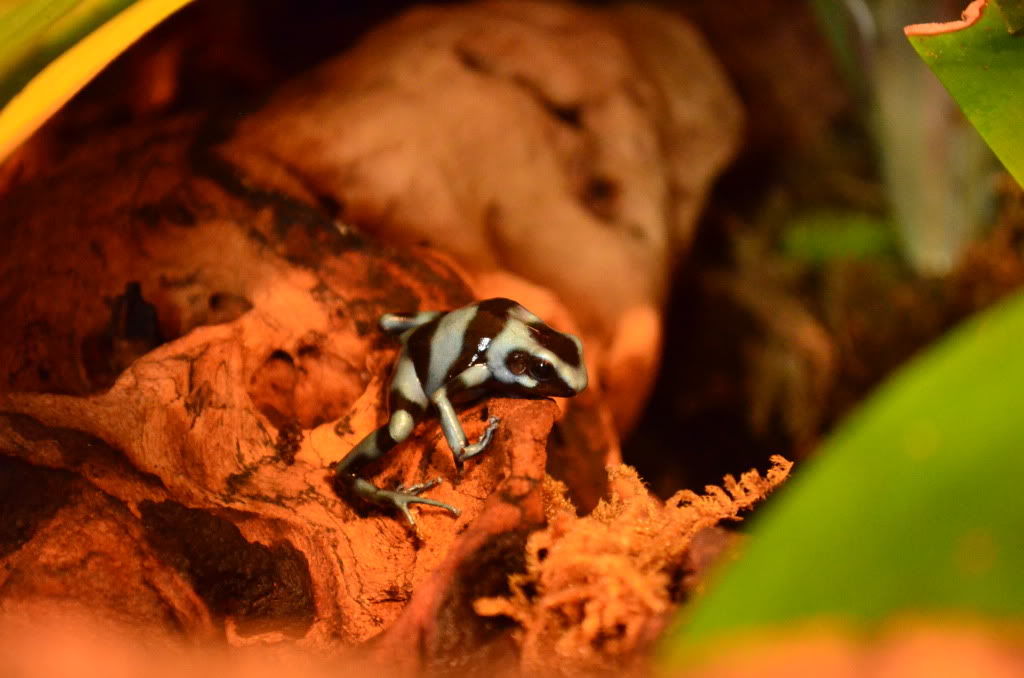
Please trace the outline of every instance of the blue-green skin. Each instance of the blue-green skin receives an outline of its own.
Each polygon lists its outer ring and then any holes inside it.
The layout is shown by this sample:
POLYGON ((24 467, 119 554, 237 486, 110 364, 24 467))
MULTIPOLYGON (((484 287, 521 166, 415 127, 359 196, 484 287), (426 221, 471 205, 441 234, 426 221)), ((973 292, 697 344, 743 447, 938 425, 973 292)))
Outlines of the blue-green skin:
POLYGON ((399 336, 403 346, 390 384, 390 418, 388 424, 369 434, 334 467, 336 486, 375 504, 397 507, 411 524, 416 525, 408 505, 418 503, 441 507, 458 516, 457 508, 419 495, 442 482, 440 478, 410 487, 382 489, 356 474, 409 436, 430 407, 437 412, 443 432, 460 470, 464 462, 486 450, 500 421, 492 416, 482 437, 470 445, 452 404, 489 396, 532 398, 575 395, 586 388, 588 379, 579 338, 553 330, 519 303, 496 297, 447 312, 430 311, 413 314, 385 314, 379 322, 383 331, 399 336))

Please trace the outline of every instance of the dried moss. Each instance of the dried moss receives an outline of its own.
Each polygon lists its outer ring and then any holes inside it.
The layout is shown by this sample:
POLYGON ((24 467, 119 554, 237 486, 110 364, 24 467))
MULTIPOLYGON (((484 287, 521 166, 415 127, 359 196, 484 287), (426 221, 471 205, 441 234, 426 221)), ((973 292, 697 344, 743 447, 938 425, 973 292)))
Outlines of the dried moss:
POLYGON ((788 477, 792 463, 779 456, 772 456, 772 466, 763 477, 754 469, 737 479, 727 474, 722 487, 707 486, 703 495, 684 489, 663 503, 649 493, 633 468, 623 465, 608 468, 610 494, 587 516, 578 518, 562 484, 548 477, 545 487, 548 527, 531 535, 526 545, 526 572, 510 576, 511 596, 477 599, 474 609, 483 616, 509 616, 521 626, 517 633, 523 672, 543 670, 545 675, 620 672, 639 657, 661 629, 672 608, 672 573, 678 571, 695 534, 724 520, 739 520, 739 513, 753 506, 788 477))

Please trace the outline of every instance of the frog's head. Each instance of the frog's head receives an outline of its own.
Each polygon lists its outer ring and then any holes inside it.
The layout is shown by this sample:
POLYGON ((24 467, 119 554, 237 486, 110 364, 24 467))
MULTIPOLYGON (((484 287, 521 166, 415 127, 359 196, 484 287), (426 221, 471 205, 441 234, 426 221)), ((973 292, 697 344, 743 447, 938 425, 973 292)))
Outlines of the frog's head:
POLYGON ((546 325, 523 308, 526 315, 519 317, 513 312, 507 318, 505 326, 494 339, 488 353, 488 361, 491 371, 501 390, 520 397, 572 397, 586 388, 588 380, 581 341, 573 335, 559 332, 546 325))

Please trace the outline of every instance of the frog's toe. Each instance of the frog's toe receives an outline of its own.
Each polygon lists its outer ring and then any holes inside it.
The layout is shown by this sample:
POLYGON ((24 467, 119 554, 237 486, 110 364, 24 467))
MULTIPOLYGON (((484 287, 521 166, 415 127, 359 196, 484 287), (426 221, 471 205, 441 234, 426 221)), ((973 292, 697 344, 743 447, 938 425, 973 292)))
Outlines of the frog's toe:
POLYGON ((449 511, 457 518, 460 514, 460 510, 451 505, 432 499, 419 496, 419 493, 437 485, 440 479, 407 488, 398 488, 392 491, 383 491, 381 498, 391 503, 403 513, 411 526, 415 526, 415 520, 409 509, 410 504, 422 504, 442 508, 449 511))
POLYGON ((500 422, 500 418, 496 417, 491 417, 488 422, 488 426, 478 442, 467 446, 456 456, 457 463, 460 468, 463 462, 484 452, 491 442, 494 434, 500 422))
POLYGON ((443 480, 440 476, 432 480, 406 487, 407 486, 402 486, 396 487, 394 491, 398 493, 414 495, 418 495, 427 490, 437 486, 443 482, 443 480))

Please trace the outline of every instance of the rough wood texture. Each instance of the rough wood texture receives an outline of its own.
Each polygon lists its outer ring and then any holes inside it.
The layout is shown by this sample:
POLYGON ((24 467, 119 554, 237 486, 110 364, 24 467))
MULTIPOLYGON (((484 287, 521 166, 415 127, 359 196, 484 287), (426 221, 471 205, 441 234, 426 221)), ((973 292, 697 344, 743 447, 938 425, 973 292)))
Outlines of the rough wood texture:
POLYGON ((565 481, 581 509, 593 507, 606 489, 605 465, 619 459, 613 411, 625 427, 645 397, 660 347, 660 307, 672 259, 688 242, 706 185, 734 147, 740 115, 714 64, 692 31, 668 16, 641 9, 588 11, 564 5, 497 3, 409 12, 247 118, 184 118, 122 130, 113 139, 95 138, 55 168, 4 196, 0 211, 6 238, 0 271, 0 623, 78 616, 153 639, 224 640, 240 646, 291 640, 300 647, 332 652, 374 638, 371 655, 408 670, 456 671, 508 649, 508 622, 481 619, 472 609, 474 599, 508 595, 508 575, 521 568, 527 533, 545 521, 539 488, 546 466, 565 481), (454 308, 482 294, 514 296, 563 330, 584 330, 594 387, 562 411, 551 401, 491 400, 462 414, 467 434, 476 438, 492 413, 503 420, 490 450, 459 476, 436 422, 430 421, 372 470, 378 484, 389 486, 445 478, 429 495, 461 507, 462 516, 418 506, 418 528, 334 495, 326 468, 385 419, 384 394, 398 344, 375 329, 382 312, 454 308))
MULTIPOLYGON (((189 637, 290 637, 321 649, 366 640, 397 619, 415 591, 418 598, 407 615, 425 624, 422 610, 436 610, 453 571, 492 538, 542 522, 542 512, 531 492, 544 473, 546 441, 558 409, 552 402, 495 400, 484 406, 503 420, 492 448, 459 477, 436 423, 426 422, 415 437, 378 466, 377 480, 385 484, 412 483, 440 475, 447 481, 430 494, 464 509, 460 519, 435 509, 420 509, 418 535, 392 516, 348 504, 331 491, 326 465, 344 455, 359 437, 384 420, 383 393, 397 346, 375 329, 376 318, 386 310, 453 307, 470 299, 469 290, 444 262, 428 252, 385 248, 326 217, 286 173, 257 157, 236 154, 229 162, 186 120, 72 160, 59 178, 32 186, 4 203, 3 220, 19 225, 1 262, 1 351, 10 393, 0 397, 0 454, 4 524, 0 536, 0 610, 12 615, 47 605, 81 608, 116 622, 189 637)), ((469 436, 482 433, 480 406, 464 415, 469 436)))
POLYGON ((649 391, 661 348, 660 316, 671 271, 692 238, 708 186, 736 151, 742 132, 742 110, 718 63, 695 30, 673 13, 636 5, 589 11, 563 3, 501 1, 415 9, 368 35, 357 47, 285 88, 241 125, 238 138, 288 162, 314 192, 336 205, 343 216, 368 223, 391 241, 427 242, 449 253, 476 278, 501 270, 554 291, 578 321, 597 370, 593 376, 605 384, 620 431, 632 424, 649 391))

